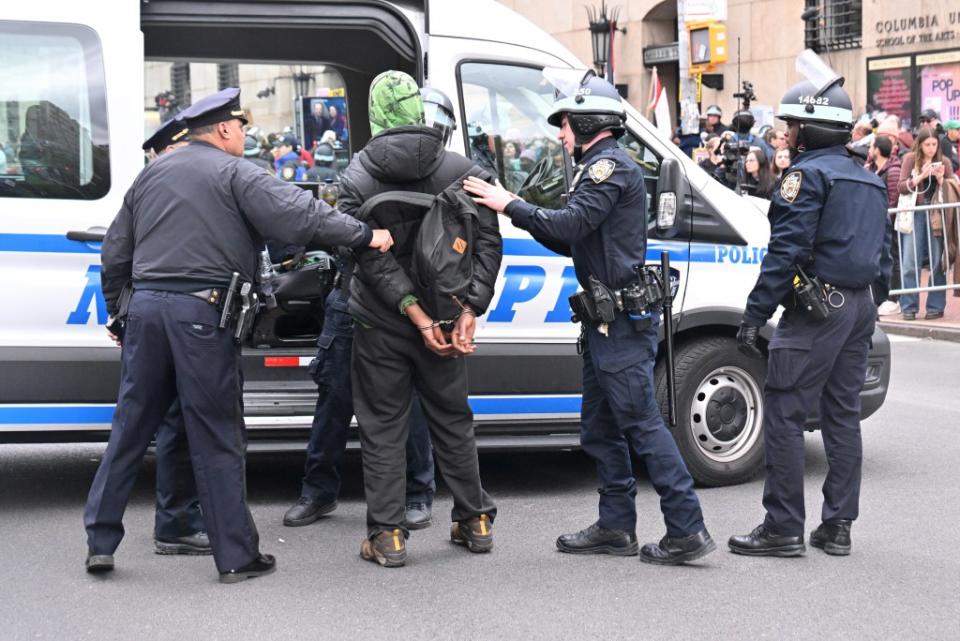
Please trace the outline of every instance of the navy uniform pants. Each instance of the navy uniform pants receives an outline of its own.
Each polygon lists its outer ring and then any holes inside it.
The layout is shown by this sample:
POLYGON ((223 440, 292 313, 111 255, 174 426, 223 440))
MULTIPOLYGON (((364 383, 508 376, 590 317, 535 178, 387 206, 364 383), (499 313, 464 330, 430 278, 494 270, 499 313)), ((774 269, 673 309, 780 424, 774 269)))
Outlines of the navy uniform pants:
MULTIPOLYGON (((318 385, 319 393, 307 453, 301 495, 315 499, 321 497, 331 500, 338 498, 341 483, 339 467, 348 439, 350 422, 354 412, 351 383, 351 370, 353 334, 353 321, 348 312, 348 294, 337 287, 329 293, 325 302, 324 324, 318 342, 318 354, 311 366, 311 373, 318 385)), ((429 430, 418 399, 412 406, 406 450, 406 502, 431 504, 436 488, 434 467, 429 430)))
POLYGON ((769 346, 768 373, 764 398, 764 440, 766 473, 763 501, 766 512, 765 523, 771 531, 788 537, 804 534, 804 428, 809 412, 819 406, 821 432, 829 468, 823 487, 822 521, 857 519, 858 513, 862 452, 860 425, 860 395, 866 376, 867 358, 876 318, 876 309, 869 289, 855 290, 841 289, 846 301, 839 309, 832 309, 827 319, 815 321, 798 311, 788 310, 781 319, 769 346))
POLYGON ((191 535, 205 529, 195 480, 192 468, 183 417, 179 401, 173 401, 156 435, 156 510, 154 536, 158 539, 170 540, 191 535))
POLYGON ((584 451, 596 461, 600 484, 599 525, 604 528, 634 531, 636 526, 636 482, 631 460, 631 450, 644 462, 651 482, 658 493, 668 535, 674 537, 688 536, 704 529, 703 517, 691 478, 672 436, 666 428, 655 399, 653 371, 657 348, 657 325, 636 333, 625 315, 618 315, 617 320, 608 327, 608 336, 602 336, 594 325, 587 329, 583 357, 583 398, 581 428, 581 444, 584 451))
POLYGON ((219 312, 200 298, 173 292, 138 290, 131 299, 122 353, 120 391, 107 448, 90 490, 84 514, 89 549, 92 554, 113 554, 124 535, 122 519, 143 456, 175 398, 179 398, 201 505, 218 570, 222 572, 247 565, 258 555, 259 537, 246 501, 245 466, 246 439, 240 399, 239 351, 228 331, 218 329, 219 312))

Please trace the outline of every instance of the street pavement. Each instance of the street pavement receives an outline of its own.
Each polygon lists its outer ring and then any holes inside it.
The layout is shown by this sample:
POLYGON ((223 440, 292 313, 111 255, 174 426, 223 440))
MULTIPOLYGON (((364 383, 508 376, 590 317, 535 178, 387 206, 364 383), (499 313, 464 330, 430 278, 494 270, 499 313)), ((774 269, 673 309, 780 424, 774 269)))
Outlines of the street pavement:
MULTIPOLYGON (((0 445, 0 640, 39 639, 156 640, 391 639, 474 639, 811 640, 944 640, 960 638, 960 557, 956 552, 960 505, 957 470, 960 459, 959 344, 894 336, 892 389, 882 410, 863 424, 865 455, 861 518, 855 525, 853 555, 837 559, 809 547, 806 557, 789 559, 742 558, 728 553, 725 543, 729 535, 746 532, 760 522, 762 478, 736 487, 700 490, 708 526, 721 548, 696 565, 676 568, 651 567, 633 558, 567 556, 554 551, 554 537, 596 520, 594 466, 580 453, 487 453, 481 460, 485 484, 499 504, 494 552, 476 556, 448 543, 449 494, 440 493, 432 527, 412 534, 407 568, 386 570, 358 558, 365 526, 358 457, 350 457, 340 509, 316 524, 301 528, 283 528, 281 514, 297 498, 302 455, 255 455, 249 462, 249 495, 264 551, 277 554, 280 568, 274 575, 232 586, 219 585, 210 557, 163 557, 152 553, 152 460, 145 465, 126 516, 127 535, 116 555, 117 571, 103 578, 85 574, 82 505, 103 445, 0 445)), ((818 435, 807 437, 807 529, 817 525, 825 460, 818 435)), ((638 537, 645 543, 663 535, 656 493, 640 478, 638 537)))

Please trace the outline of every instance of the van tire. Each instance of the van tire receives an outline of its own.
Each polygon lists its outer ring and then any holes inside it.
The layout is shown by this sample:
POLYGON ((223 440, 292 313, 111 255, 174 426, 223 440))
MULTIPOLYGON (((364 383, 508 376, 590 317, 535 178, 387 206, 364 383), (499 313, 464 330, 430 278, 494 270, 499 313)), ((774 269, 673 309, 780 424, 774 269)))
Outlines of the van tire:
MULTIPOLYGON (((675 373, 677 404, 677 424, 671 431, 689 471, 696 483, 702 486, 722 486, 747 482, 759 472, 763 463, 763 438, 762 429, 763 391, 766 375, 766 360, 750 358, 740 353, 733 338, 725 337, 694 338, 678 345, 675 351, 675 373)), ((668 416, 665 359, 660 358, 655 369, 658 402, 665 420, 668 416)))

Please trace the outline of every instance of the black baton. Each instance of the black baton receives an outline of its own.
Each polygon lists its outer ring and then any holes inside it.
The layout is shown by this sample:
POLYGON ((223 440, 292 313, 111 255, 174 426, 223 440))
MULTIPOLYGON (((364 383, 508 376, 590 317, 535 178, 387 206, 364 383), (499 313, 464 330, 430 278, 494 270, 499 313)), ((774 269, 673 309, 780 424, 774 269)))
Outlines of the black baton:
POLYGON ((223 307, 219 324, 220 329, 224 329, 228 327, 233 315, 233 300, 237 286, 239 277, 239 273, 233 271, 231 280, 228 289, 225 294, 223 301, 223 307))
POLYGON ((669 252, 665 250, 661 252, 661 276, 663 280, 663 317, 666 353, 666 368, 668 403, 668 415, 670 427, 675 427, 677 422, 676 411, 676 396, 673 347, 673 334, 672 301, 673 297, 671 280, 669 252))

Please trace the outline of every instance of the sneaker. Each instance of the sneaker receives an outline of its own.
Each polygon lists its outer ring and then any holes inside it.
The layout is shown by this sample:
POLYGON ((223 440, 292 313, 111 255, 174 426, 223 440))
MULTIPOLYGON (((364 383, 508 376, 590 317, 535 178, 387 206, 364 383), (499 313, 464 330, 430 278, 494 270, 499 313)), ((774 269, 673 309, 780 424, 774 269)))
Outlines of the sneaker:
POLYGON ((416 502, 411 502, 406 505, 405 520, 406 527, 411 530, 417 530, 426 528, 431 525, 432 511, 432 507, 430 503, 416 502))
POLYGON ((395 529, 391 531, 383 531, 371 538, 365 538, 361 545, 360 556, 365 560, 377 563, 384 567, 400 567, 405 565, 406 553, 404 535, 400 529, 395 529))
POLYGON ((882 303, 878 308, 878 314, 882 316, 891 315, 900 313, 900 304, 894 301, 887 300, 882 303))
POLYGON ((451 541, 455 544, 467 547, 470 552, 477 553, 485 553, 491 551, 493 546, 492 524, 487 514, 482 514, 478 517, 474 517, 465 521, 453 522, 451 529, 451 541))

